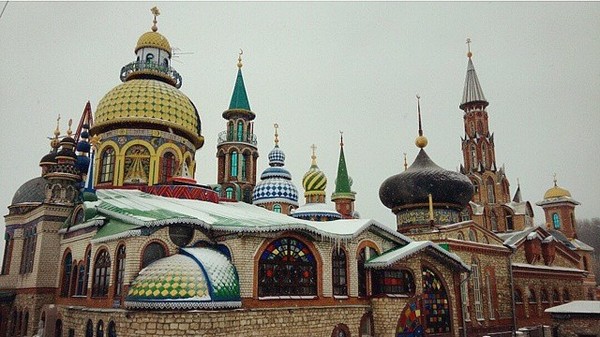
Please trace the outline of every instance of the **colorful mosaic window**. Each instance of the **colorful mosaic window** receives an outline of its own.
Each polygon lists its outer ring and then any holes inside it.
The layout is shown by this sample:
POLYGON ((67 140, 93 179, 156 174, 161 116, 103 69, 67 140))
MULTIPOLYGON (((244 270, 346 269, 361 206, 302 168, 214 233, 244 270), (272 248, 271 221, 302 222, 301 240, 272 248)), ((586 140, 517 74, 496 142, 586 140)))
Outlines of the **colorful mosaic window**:
POLYGON ((422 313, 417 302, 412 302, 407 304, 401 313, 396 330, 396 337, 420 337, 424 336, 425 330, 423 326, 422 319, 422 313))
POLYGON ((262 253, 259 260, 258 287, 259 296, 263 297, 270 296, 317 296, 317 267, 315 258, 313 254, 305 244, 299 240, 294 238, 281 238, 270 243, 262 253))
POLYGON ((344 296, 348 295, 347 284, 347 269, 346 254, 344 249, 340 248, 338 249, 334 249, 332 255, 332 269, 333 295, 344 296))
POLYGON ((425 319, 425 333, 443 333, 450 332, 451 322, 449 307, 450 307, 447 292, 440 279, 433 271, 426 267, 424 267, 422 271, 423 291, 423 308, 425 319))
POLYGON ((151 242, 153 243, 148 244, 144 250, 142 260, 142 269, 155 261, 166 256, 165 248, 160 244, 156 242, 151 242))
POLYGON ((148 183, 149 177, 150 154, 148 149, 142 145, 133 145, 126 151, 125 158, 125 165, 124 184, 144 184, 148 183))
POLYGON ((415 288, 414 278, 411 272, 407 270, 397 270, 388 269, 384 270, 378 270, 372 271, 373 283, 373 295, 390 294, 414 294, 415 288))
POLYGON ((92 297, 104 297, 108 295, 108 288, 110 277, 110 271, 111 261, 109 253, 106 249, 102 249, 97 255, 94 265, 94 273, 92 291, 92 297))
POLYGON ((68 252, 63 261, 63 275, 61 287, 61 297, 67 297, 69 293, 69 284, 71 275, 72 267, 72 256, 70 252, 68 252))
POLYGON ((101 159, 99 179, 99 183, 112 182, 114 176, 115 154, 113 147, 108 147, 102 152, 101 159))
POLYGON ((120 245, 117 251, 116 261, 115 286, 114 285, 115 292, 115 296, 118 297, 122 295, 125 267, 126 249, 125 245, 120 245))

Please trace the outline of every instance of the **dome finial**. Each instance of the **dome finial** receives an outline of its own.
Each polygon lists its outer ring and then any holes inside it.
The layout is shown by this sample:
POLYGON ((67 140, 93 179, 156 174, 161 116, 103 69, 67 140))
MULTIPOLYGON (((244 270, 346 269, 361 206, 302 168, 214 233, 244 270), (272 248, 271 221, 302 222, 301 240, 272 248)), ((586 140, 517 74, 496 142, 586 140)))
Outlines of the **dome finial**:
POLYGON ((60 120, 60 114, 59 114, 56 121, 57 121, 56 127, 53 134, 54 134, 54 138, 52 138, 50 143, 51 147, 55 149, 58 147, 59 143, 58 136, 59 138, 60 132, 59 126, 60 120))
POLYGON ((404 158, 404 167, 405 171, 406 171, 408 167, 407 160, 407 153, 404 152, 403 154, 404 158))
POLYGON ((275 139, 274 140, 275 146, 278 146, 279 141, 278 136, 278 129, 279 127, 277 123, 274 123, 275 134, 274 132, 275 139))
POLYGON ((415 141, 416 146, 420 148, 423 148, 427 146, 428 142, 427 138, 423 135, 420 106, 420 95, 417 94, 416 96, 418 103, 418 123, 419 127, 418 132, 418 136, 415 141))
POLYGON ((472 39, 468 38, 466 39, 466 43, 468 47, 468 51, 467 55, 469 59, 470 58, 472 57, 472 53, 470 49, 471 40, 472 39))
POLYGON ((555 173, 553 175, 553 179, 554 185, 556 188, 557 184, 557 174, 555 173))
POLYGON ((67 136, 71 137, 73 133, 71 128, 72 126, 72 119, 69 119, 68 124, 67 136))
POLYGON ((242 59, 243 51, 240 47, 240 51, 238 55, 238 61, 237 66, 240 70, 241 69, 243 65, 242 63, 242 59))
POLYGON ((311 147, 312 151, 311 160, 312 160, 311 165, 317 165, 316 160, 317 156, 316 158, 316 152, 315 154, 316 148, 317 148, 315 144, 312 144, 311 147))
POLYGON ((156 23, 157 25, 157 16, 161 15, 159 10, 155 5, 152 9, 151 7, 151 11, 154 16, 153 22, 153 26, 151 28, 153 32, 156 32, 158 29, 156 23))

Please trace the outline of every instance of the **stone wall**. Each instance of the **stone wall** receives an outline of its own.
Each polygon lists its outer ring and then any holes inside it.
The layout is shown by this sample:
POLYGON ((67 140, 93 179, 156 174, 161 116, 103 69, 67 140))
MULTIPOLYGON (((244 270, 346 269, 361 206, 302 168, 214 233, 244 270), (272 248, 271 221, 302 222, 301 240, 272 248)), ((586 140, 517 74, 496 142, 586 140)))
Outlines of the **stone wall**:
POLYGON ((600 317, 597 315, 570 315, 564 319, 559 319, 553 316, 552 329, 555 333, 555 336, 566 337, 593 336, 600 336, 600 317))

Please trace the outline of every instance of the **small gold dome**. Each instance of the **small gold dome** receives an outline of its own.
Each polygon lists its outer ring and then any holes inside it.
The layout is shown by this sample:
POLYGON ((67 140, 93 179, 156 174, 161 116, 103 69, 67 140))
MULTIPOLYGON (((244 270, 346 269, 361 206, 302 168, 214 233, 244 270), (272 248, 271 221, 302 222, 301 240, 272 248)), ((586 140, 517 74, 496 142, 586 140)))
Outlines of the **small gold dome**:
POLYGON ((152 47, 160 49, 166 51, 170 57, 172 52, 170 44, 168 40, 164 36, 157 32, 152 31, 145 33, 139 38, 134 52, 136 52, 140 49, 146 47, 152 47))
POLYGON ((106 94, 99 102, 94 119, 95 124, 93 129, 104 129, 105 126, 110 125, 121 127, 127 123, 145 123, 163 125, 182 132, 198 148, 202 146, 204 139, 200 133, 200 121, 196 109, 188 97, 179 90, 171 85, 157 80, 141 79, 134 79, 118 85, 106 94))
POLYGON ((549 199, 556 198, 567 197, 571 198, 571 195, 569 191, 563 188, 559 187, 556 185, 546 191, 544 195, 544 199, 549 199))
POLYGON ((416 146, 420 148, 423 148, 427 146, 428 142, 427 138, 424 136, 418 136, 415 141, 416 146))

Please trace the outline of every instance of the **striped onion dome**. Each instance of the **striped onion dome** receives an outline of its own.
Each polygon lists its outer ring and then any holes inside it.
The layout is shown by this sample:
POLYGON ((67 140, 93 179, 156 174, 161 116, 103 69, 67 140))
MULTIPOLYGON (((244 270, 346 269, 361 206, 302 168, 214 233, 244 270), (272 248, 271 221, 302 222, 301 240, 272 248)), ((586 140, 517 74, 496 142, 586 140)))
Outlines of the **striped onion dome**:
POLYGON ((320 194, 325 195, 325 191, 327 184, 327 179, 324 173, 318 168, 316 161, 316 156, 313 152, 312 159, 312 163, 308 171, 304 174, 302 182, 305 191, 305 195, 320 194))
POLYGON ((258 205, 273 202, 283 202, 298 206, 298 192, 296 187, 292 182, 292 177, 289 171, 284 167, 285 155, 277 144, 269 154, 269 167, 262 172, 260 180, 255 187, 253 193, 253 204, 258 205))
POLYGON ((148 309, 181 310, 232 308, 240 308, 241 304, 238 273, 236 269, 227 256, 211 248, 182 248, 179 254, 172 255, 158 260, 141 270, 130 288, 125 301, 125 306, 130 309, 148 309))

